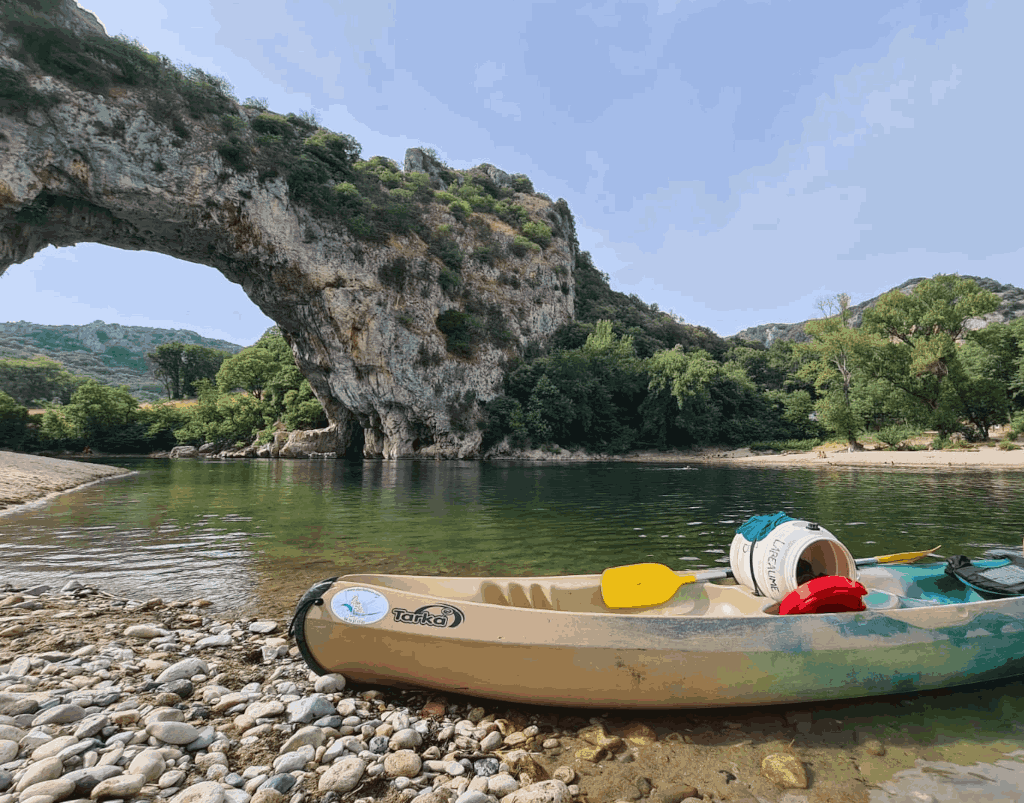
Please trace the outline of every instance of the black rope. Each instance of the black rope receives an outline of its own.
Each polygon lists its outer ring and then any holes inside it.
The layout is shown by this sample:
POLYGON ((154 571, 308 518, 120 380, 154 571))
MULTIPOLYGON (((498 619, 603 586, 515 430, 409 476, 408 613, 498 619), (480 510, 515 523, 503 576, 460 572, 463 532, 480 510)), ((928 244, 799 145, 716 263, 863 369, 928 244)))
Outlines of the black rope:
POLYGON ((330 671, 321 665, 312 654, 305 636, 305 615, 313 605, 323 605, 323 595, 338 578, 333 577, 317 583, 308 590, 300 599, 288 629, 288 634, 294 638, 301 655, 309 667, 319 675, 330 674, 330 671))

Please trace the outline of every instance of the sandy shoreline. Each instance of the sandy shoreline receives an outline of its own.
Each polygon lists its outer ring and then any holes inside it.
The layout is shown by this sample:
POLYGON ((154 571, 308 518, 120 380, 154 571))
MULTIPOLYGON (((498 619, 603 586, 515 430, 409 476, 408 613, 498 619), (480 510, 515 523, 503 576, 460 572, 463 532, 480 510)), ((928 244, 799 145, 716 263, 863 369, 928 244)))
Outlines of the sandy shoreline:
POLYGON ((985 444, 963 449, 939 450, 892 451, 883 449, 869 449, 853 452, 833 444, 815 450, 777 454, 756 453, 747 448, 731 450, 706 450, 691 452, 666 452, 648 451, 631 453, 620 459, 631 462, 695 463, 789 467, 874 467, 882 469, 903 468, 915 470, 925 469, 968 468, 995 469, 1024 469, 1024 449, 1005 450, 993 445, 985 444))
POLYGON ((97 481, 134 473, 126 469, 119 467, 45 457, 0 450, 0 515, 22 509, 29 504, 39 504, 61 493, 79 488, 97 481))

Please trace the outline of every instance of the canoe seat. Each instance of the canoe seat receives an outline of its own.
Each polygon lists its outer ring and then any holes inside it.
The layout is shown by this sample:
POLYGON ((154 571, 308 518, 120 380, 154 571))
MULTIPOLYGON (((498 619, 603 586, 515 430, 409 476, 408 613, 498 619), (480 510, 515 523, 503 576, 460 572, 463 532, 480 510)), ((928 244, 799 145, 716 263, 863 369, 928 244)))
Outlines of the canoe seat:
POLYGON ((488 581, 480 584, 481 599, 484 603, 522 608, 530 608, 552 610, 553 607, 543 587, 537 583, 527 585, 511 582, 504 586, 492 581, 488 581))

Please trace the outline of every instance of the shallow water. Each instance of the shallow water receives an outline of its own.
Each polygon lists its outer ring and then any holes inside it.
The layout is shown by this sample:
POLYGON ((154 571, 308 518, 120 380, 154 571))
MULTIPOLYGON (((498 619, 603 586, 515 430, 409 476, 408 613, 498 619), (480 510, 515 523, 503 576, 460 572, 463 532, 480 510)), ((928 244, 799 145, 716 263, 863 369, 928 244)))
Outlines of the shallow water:
POLYGON ((623 463, 528 464, 467 461, 179 461, 144 459, 107 460, 138 471, 137 475, 97 484, 1 520, 0 579, 15 583, 57 583, 72 576, 126 597, 209 598, 220 608, 285 613, 316 579, 359 571, 475 575, 534 575, 595 573, 614 565, 656 560, 677 569, 727 568, 729 547, 736 527, 751 515, 782 510, 795 517, 818 521, 859 557, 942 546, 940 553, 980 557, 995 548, 1020 549, 1024 516, 1024 473, 1017 471, 941 471, 700 466, 623 463))

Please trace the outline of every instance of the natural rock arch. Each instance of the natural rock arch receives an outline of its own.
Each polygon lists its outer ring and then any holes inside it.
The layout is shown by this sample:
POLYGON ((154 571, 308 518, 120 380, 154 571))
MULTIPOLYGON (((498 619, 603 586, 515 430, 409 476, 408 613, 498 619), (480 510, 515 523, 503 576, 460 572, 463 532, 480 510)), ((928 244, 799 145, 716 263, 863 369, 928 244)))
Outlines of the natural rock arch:
MULTIPOLYGON (((343 453, 355 426, 364 429, 364 455, 392 458, 417 454, 444 457, 476 457, 481 441, 475 406, 499 393, 505 362, 530 341, 542 339, 573 317, 572 270, 576 249, 572 220, 565 206, 526 191, 513 198, 533 219, 546 219, 557 235, 543 251, 509 252, 517 231, 491 215, 475 214, 467 226, 436 201, 422 206, 423 221, 430 230, 450 226, 447 242, 463 255, 487 253, 489 259, 464 260, 459 294, 444 286, 446 266, 416 233, 392 234, 375 242, 359 241, 341 222, 316 214, 315 204, 296 202, 285 178, 262 174, 237 160, 238 150, 254 149, 259 138, 251 122, 264 111, 233 104, 234 130, 226 141, 224 115, 202 114, 186 122, 188 138, 183 137, 184 115, 155 116, 152 91, 115 82, 104 91, 87 91, 20 54, 18 37, 0 29, 0 69, 14 90, 0 101, 0 274, 46 247, 95 242, 123 249, 154 251, 215 268, 242 289, 279 326, 331 422, 326 444, 343 453), (503 337, 493 342, 475 342, 472 355, 452 356, 436 321, 443 312, 496 310, 503 337)), ((34 0, 25 6, 48 6, 47 21, 77 37, 106 36, 97 20, 70 0, 34 0)), ((416 148, 407 154, 406 171, 429 173, 434 187, 465 180, 467 173, 445 169, 416 148)), ((510 195, 509 176, 486 164, 475 171, 510 195)))

